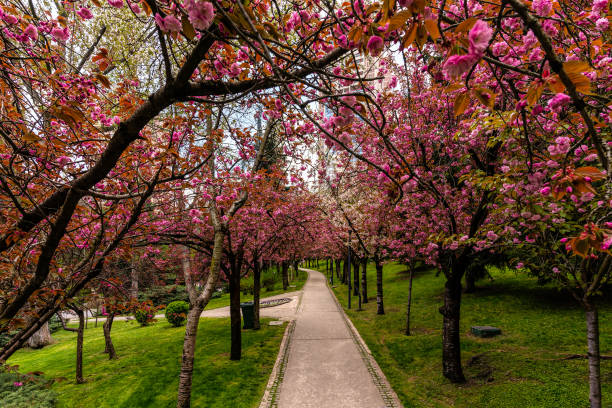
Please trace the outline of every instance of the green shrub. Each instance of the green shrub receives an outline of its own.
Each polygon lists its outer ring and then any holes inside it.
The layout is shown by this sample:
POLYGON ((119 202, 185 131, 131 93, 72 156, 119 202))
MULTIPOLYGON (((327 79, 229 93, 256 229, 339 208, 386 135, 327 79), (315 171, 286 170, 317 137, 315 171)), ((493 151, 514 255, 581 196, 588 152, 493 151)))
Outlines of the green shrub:
POLYGON ((172 325, 176 327, 182 326, 185 323, 189 309, 189 303, 182 301, 174 301, 167 305, 165 312, 165 316, 168 322, 172 325))
POLYGON ((242 279, 240 283, 240 291, 245 295, 253 294, 254 292, 253 282, 252 278, 247 278, 249 279, 242 279))
POLYGON ((49 329, 52 334, 62 328, 62 324, 58 316, 57 315, 53 315, 49 320, 49 329))
POLYGON ((12 331, 8 332, 0 333, 0 347, 4 347, 11 339, 12 337, 18 333, 18 331, 12 331))
POLYGON ((152 305, 150 301, 146 301, 136 305, 134 309, 134 316, 137 322, 142 326, 146 326, 155 321, 154 317, 157 310, 157 308, 152 305))
POLYGON ((269 292, 274 290, 275 286, 276 280, 274 276, 267 276, 269 277, 264 277, 262 280, 262 286, 265 290, 269 292))
POLYGON ((139 301, 151 301, 153 305, 158 306, 167 304, 173 301, 181 300, 184 301, 189 301, 188 294, 184 285, 167 285, 163 286, 154 286, 146 289, 146 290, 139 294, 139 301))
POLYGON ((10 371, 5 367, 0 367, 0 406, 3 408, 29 408, 33 407, 40 408, 55 408, 57 400, 57 395, 49 388, 52 382, 36 376, 32 374, 24 375, 14 371, 10 371))

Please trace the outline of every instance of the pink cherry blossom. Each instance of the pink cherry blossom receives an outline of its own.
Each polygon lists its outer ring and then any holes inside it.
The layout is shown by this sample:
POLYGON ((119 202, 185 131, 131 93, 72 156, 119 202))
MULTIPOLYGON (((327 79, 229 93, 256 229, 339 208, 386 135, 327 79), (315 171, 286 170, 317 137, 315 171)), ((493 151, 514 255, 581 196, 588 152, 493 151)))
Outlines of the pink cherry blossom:
POLYGON ((109 5, 116 8, 122 8, 123 6, 123 0, 108 0, 109 5))
POLYGON ((205 30, 209 28, 213 20, 215 15, 213 6, 210 2, 206 1, 194 0, 187 0, 184 5, 188 13, 188 18, 191 23, 195 29, 200 30, 205 30))
POLYGON ((182 28, 181 22, 175 17, 171 15, 167 15, 165 18, 158 14, 154 16, 156 22, 160 29, 164 32, 180 32, 182 28))
POLYGON ((234 62, 230 67, 229 72, 230 77, 234 78, 239 76, 242 71, 241 67, 240 66, 238 63, 234 62))
POLYGON ((455 79, 459 77, 473 66, 477 59, 472 55, 454 55, 449 57, 444 65, 443 69, 445 73, 449 79, 455 79))
POLYGON ((63 29, 59 27, 56 27, 51 30, 51 34, 57 42, 66 42, 70 37, 70 32, 68 28, 68 27, 63 28, 63 29))
POLYGON ((551 14, 552 10, 552 4, 551 0, 534 0, 532 3, 533 8, 536 13, 537 14, 541 16, 548 16, 551 14))
POLYGON ((89 9, 85 7, 81 7, 80 10, 76 11, 76 14, 84 20, 88 20, 93 18, 93 14, 92 13, 89 9))
POLYGON ((368 50, 372 56, 378 56, 382 52, 384 44, 384 42, 382 38, 378 36, 373 36, 368 40, 367 47, 368 50))
POLYGON ((475 55, 481 56, 486 49, 492 37, 493 31, 488 25, 487 23, 479 19, 474 25, 470 31, 468 36, 469 40, 469 48, 470 54, 475 55))
POLYGON ((559 93, 554 96, 554 97, 550 99, 548 104, 549 108, 553 110, 554 111, 559 111, 570 103, 571 98, 567 95, 563 93, 559 93))
POLYGON ((609 27, 609 21, 607 17, 602 17, 597 20, 595 24, 597 28, 598 29, 602 31, 607 31, 609 27))
POLYGON ((29 38, 34 41, 36 41, 38 38, 38 31, 36 27, 34 25, 30 24, 29 24, 24 31, 24 34, 29 38))

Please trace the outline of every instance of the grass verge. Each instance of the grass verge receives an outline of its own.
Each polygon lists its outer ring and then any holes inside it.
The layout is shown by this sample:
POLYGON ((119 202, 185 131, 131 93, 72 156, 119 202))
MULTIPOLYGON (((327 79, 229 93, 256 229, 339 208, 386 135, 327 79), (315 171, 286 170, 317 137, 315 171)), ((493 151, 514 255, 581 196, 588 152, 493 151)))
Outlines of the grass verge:
MULTIPOLYGON (((182 348, 184 327, 174 328, 164 320, 147 327, 141 327, 134 321, 118 321, 113 324, 112 336, 119 358, 111 362, 103 352, 104 342, 101 323, 95 329, 91 324, 85 333, 84 350, 84 373, 87 383, 79 385, 74 382, 76 338, 74 333, 62 331, 53 334, 57 342, 40 350, 22 349, 10 358, 8 364, 19 365, 21 372, 41 371, 49 378, 59 379, 52 387, 59 396, 59 407, 73 408, 106 407, 175 407, 182 348)), ((242 342, 243 346, 242 361, 229 361, 230 336, 229 319, 209 319, 200 320, 193 380, 192 407, 257 407, 262 396, 277 355, 284 330, 284 326, 270 326, 264 323, 259 331, 243 331, 242 342)))
MULTIPOLYGON (((496 407, 571 408, 588 406, 588 371, 586 359, 564 360, 568 354, 586 354, 586 330, 583 311, 572 299, 551 285, 539 286, 536 280, 509 270, 492 272, 493 281, 480 281, 477 293, 463 295, 461 314, 462 361, 468 382, 464 385, 453 385, 441 375, 441 337, 442 317, 437 309, 442 305, 443 276, 435 277, 435 271, 421 272, 414 277, 411 323, 412 336, 404 335, 409 276, 404 265, 389 264, 384 267, 384 295, 385 315, 376 315, 376 285, 374 265, 370 264, 368 268, 369 301, 361 311, 356 311, 356 299, 352 310, 347 310, 347 287, 336 282, 334 292, 370 349, 405 407, 496 407), (471 325, 492 325, 502 329, 502 336, 486 339, 482 339, 469 334, 471 325)), ((601 354, 612 354, 612 299, 600 301, 601 354)), ((612 360, 602 361, 602 392, 605 406, 612 406, 612 360)))

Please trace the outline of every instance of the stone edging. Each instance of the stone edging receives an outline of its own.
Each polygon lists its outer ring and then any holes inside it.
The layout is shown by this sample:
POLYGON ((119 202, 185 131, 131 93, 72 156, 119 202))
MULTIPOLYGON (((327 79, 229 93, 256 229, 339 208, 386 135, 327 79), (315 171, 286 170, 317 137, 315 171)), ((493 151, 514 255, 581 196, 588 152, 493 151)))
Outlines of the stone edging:
MULTIPOLYGON (((264 395, 258 408, 274 408, 278 407, 278 403, 277 399, 280 392, 280 388, 283 380, 288 359, 291 341, 295 327, 295 320, 291 320, 288 324, 283 337, 278 355, 267 385, 264 395)), ((298 298, 298 303, 296 306, 296 316, 300 309, 304 289, 303 288, 299 291, 301 292, 298 298)), ((308 271, 308 278, 304 285, 304 287, 310 278, 310 274, 308 271)))
POLYGON ((329 284, 325 284, 330 292, 347 326, 370 375, 382 398, 385 404, 385 408, 403 408, 403 406, 388 382, 384 374, 375 360, 366 344, 340 304, 329 284))
POLYGON ((288 359, 291 340, 295 327, 295 319, 289 322, 285 331, 278 356, 268 382, 264 395, 258 408, 274 408, 278 406, 278 402, 277 399, 280 392, 280 387, 282 383, 288 359))

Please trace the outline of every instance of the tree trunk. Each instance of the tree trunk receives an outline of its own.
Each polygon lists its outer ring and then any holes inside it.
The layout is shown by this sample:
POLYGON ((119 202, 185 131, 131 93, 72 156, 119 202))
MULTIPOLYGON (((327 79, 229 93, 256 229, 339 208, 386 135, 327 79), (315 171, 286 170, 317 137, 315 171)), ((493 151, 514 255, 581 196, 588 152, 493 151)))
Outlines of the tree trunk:
POLYGON ((464 292, 467 293, 472 293, 476 291, 475 281, 475 277, 474 273, 466 273, 465 277, 465 281, 466 285, 464 292))
POLYGON ((0 353, 0 363, 4 363, 18 350, 26 343, 28 338, 39 329, 58 311, 60 305, 48 306, 41 311, 39 311, 39 318, 35 320, 31 321, 29 325, 20 331, 5 344, 0 353))
POLYGON ((217 216, 214 204, 211 213, 210 212, 215 230, 213 250, 210 263, 209 272, 203 289, 198 296, 194 287, 189 288, 190 300, 190 308, 187 317, 183 348, 181 368, 179 379, 179 384, 177 394, 177 408, 189 408, 192 384, 192 378, 195 354, 197 331, 201 313, 209 301, 215 289, 218 280, 225 237, 224 228, 220 227, 215 220, 217 216))
POLYGON ((354 296, 358 296, 360 295, 359 288, 360 275, 359 270, 359 260, 357 256, 356 256, 352 259, 353 269, 353 294, 354 296))
POLYGON ((341 272, 340 272, 342 260, 341 259, 337 259, 335 260, 336 270, 336 278, 339 279, 340 279, 341 272))
POLYGON ((362 303, 368 303, 367 284, 367 265, 368 261, 366 256, 362 260, 362 270, 361 279, 362 299, 362 303))
POLYGON ((111 338, 111 333, 112 325, 114 320, 115 312, 109 313, 105 322, 103 325, 103 330, 105 341, 105 348, 104 353, 108 353, 111 360, 117 358, 116 352, 111 338))
POLYGON ((282 264, 282 274, 283 290, 287 290, 289 284, 288 277, 288 273, 289 265, 287 261, 283 261, 282 264))
POLYGON ((85 382, 83 375, 83 347, 84 327, 85 319, 83 310, 79 309, 73 310, 77 313, 79 320, 79 324, 77 332, 76 362, 76 380, 77 384, 81 384, 85 382))
POLYGON ((230 295, 230 316, 231 338, 231 343, 230 360, 240 360, 241 356, 241 327, 240 294, 240 270, 231 270, 230 275, 229 289, 230 295))
POLYGON ((347 280, 348 272, 348 254, 347 257, 346 256, 343 263, 342 276, 342 283, 344 284, 348 284, 347 280))
POLYGON ((377 315, 385 315, 384 309, 383 292, 383 265, 381 261, 378 257, 375 257, 376 276, 377 290, 377 315))
POLYGON ((591 408, 602 408, 600 364, 599 331, 598 312, 593 305, 586 305, 586 312, 587 335, 588 353, 589 375, 589 399, 591 408))
POLYGON ((297 279, 299 275, 299 265, 298 261, 293 260, 293 265, 295 273, 295 278, 297 279))
POLYGON ((138 298, 138 271, 135 265, 134 264, 134 260, 133 260, 130 266, 130 278, 131 282, 130 293, 130 299, 133 300, 137 300, 138 298))
MULTIPOLYGON (((444 294, 444 306, 440 308, 440 312, 443 316, 443 375, 454 383, 465 383, 465 378, 462 369, 460 347, 460 318, 461 286, 461 273, 458 271, 452 271, 447 278, 444 294)), ((452 268, 457 270, 457 267, 452 268)))
POLYGON ((256 330, 260 329, 260 302, 261 280, 261 272, 259 260, 255 258, 253 266, 254 267, 253 272, 254 285, 253 287, 254 295, 253 299, 254 305, 254 329, 256 330))
POLYGON ((190 308, 188 313, 185 332, 182 359, 182 363, 179 378, 179 383, 177 403, 177 408, 190 408, 190 401, 192 381, 192 377, 194 361, 198 326, 203 307, 198 306, 190 308))
POLYGON ((410 321, 411 309, 412 291, 413 279, 415 266, 413 261, 410 265, 409 289, 408 294, 407 309, 406 326, 406 330, 405 334, 409 336, 411 335, 410 330, 410 321))
POLYGON ((53 340, 50 331, 48 322, 45 322, 36 332, 29 337, 27 341, 28 347, 34 349, 38 349, 43 347, 52 343, 53 340))

